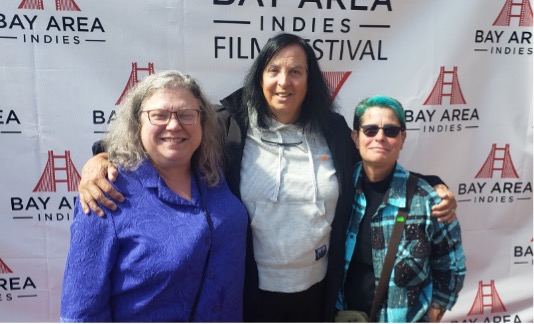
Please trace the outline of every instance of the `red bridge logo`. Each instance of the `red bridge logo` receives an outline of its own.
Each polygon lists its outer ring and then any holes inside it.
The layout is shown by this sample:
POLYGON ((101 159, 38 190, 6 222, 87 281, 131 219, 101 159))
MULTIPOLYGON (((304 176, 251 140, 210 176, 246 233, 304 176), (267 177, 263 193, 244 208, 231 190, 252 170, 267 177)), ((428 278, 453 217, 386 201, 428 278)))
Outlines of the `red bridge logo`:
POLYGON ((445 70, 444 65, 440 69, 440 73, 432 91, 424 103, 424 105, 441 105, 443 101, 443 97, 449 97, 449 104, 453 105, 456 104, 466 104, 462 91, 459 84, 458 77, 457 68, 455 65, 452 70, 445 70))
POLYGON ((493 178, 494 171, 499 171, 501 174, 501 178, 519 178, 516 170, 513 164, 510 153, 509 144, 506 144, 504 148, 502 147, 497 147, 496 144, 493 144, 490 152, 486 160, 481 168, 478 172, 475 178, 493 178))
POLYGON ((506 1, 501 11, 496 19, 493 24, 493 26, 510 26, 511 19, 513 18, 518 20, 518 26, 523 27, 533 27, 533 11, 531 6, 529 0, 506 0, 506 1))
POLYGON ((13 273, 13 271, 6 265, 4 261, 0 258, 0 274, 13 273))
MULTIPOLYGON (((56 11, 80 11, 80 9, 74 0, 54 0, 56 8, 56 11)), ((27 9, 44 10, 43 0, 23 0, 18 7, 18 9, 27 9)))
POLYGON ((130 75, 126 85, 122 93, 119 98, 115 104, 115 105, 119 105, 127 94, 139 81, 139 76, 138 71, 148 72, 148 75, 154 74, 154 64, 149 62, 147 68, 142 68, 138 67, 137 62, 132 62, 132 67, 130 75))
POLYGON ((39 181, 33 190, 33 192, 56 192, 56 183, 66 183, 69 192, 76 191, 81 178, 72 161, 70 155, 70 151, 65 151, 65 155, 54 155, 53 151, 48 151, 48 158, 46 166, 39 181), (65 178, 58 179, 56 175, 60 172, 64 174, 65 178), (56 160, 62 162, 58 167, 56 160))
POLYGON ((347 80, 351 73, 350 71, 345 71, 347 72, 323 72, 323 75, 328 86, 332 94, 333 99, 335 99, 338 93, 342 87, 346 80, 347 80))
POLYGON ((470 310, 468 315, 482 315, 485 309, 489 308, 491 313, 497 313, 506 312, 507 310, 500 297, 495 287, 494 280, 491 280, 489 284, 484 284, 481 280, 479 283, 476 297, 470 310))

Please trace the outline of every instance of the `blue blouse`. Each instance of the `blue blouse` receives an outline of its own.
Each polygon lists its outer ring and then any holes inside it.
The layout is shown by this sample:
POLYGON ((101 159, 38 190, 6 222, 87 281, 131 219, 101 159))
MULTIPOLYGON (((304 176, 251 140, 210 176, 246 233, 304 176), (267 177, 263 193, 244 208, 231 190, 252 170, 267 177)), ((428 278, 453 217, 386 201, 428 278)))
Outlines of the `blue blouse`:
POLYGON ((210 256, 205 279, 194 320, 201 322, 242 322, 242 312, 247 216, 244 206, 230 191, 224 179, 217 187, 208 188, 203 182, 199 187, 192 180, 192 201, 187 201, 171 191, 150 163, 146 161, 135 171, 120 171, 120 175, 114 185, 126 198, 116 211, 105 210, 106 216, 102 218, 92 214, 88 216, 83 213, 80 204, 76 203, 71 231, 71 241, 64 274, 60 320, 64 322, 130 322, 145 322, 188 321, 194 300, 200 285, 206 257, 211 245, 210 256), (204 201, 213 221, 213 230, 211 234, 202 201, 204 201))

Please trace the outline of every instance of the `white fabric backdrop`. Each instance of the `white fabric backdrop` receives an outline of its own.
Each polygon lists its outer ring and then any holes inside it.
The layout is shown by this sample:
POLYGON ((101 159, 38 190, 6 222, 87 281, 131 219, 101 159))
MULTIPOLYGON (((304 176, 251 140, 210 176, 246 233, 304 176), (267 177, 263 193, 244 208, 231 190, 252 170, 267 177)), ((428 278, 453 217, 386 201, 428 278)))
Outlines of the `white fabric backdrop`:
POLYGON ((69 242, 69 231, 77 183, 84 162, 91 156, 91 144, 102 136, 136 65, 139 80, 154 70, 179 69, 198 78, 215 103, 239 87, 248 67, 268 38, 283 30, 298 34, 310 40, 320 58, 320 65, 338 91, 336 97, 343 114, 351 124, 353 107, 363 98, 378 93, 398 98, 408 110, 408 141, 401 153, 401 164, 412 170, 441 176, 456 195, 467 260, 467 278, 456 307, 446 314, 445 321, 472 322, 528 322, 533 320, 533 272, 532 130, 533 126, 532 37, 532 8, 529 0, 354 0, 160 0, 143 1, 65 0, 52 0, 3 0, 0 5, 0 171, 0 322, 58 322, 63 269, 69 242))

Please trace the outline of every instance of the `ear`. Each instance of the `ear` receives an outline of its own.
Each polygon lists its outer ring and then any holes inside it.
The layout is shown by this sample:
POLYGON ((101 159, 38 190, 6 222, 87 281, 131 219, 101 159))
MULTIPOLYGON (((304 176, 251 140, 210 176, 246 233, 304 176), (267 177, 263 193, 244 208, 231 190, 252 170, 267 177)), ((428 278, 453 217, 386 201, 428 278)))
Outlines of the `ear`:
POLYGON ((403 145, 404 145, 407 135, 407 131, 405 130, 401 132, 401 137, 402 141, 400 149, 401 150, 403 149, 403 145))
POLYGON ((359 131, 357 130, 352 130, 351 135, 351 137, 357 149, 359 149, 358 138, 359 140, 359 131))

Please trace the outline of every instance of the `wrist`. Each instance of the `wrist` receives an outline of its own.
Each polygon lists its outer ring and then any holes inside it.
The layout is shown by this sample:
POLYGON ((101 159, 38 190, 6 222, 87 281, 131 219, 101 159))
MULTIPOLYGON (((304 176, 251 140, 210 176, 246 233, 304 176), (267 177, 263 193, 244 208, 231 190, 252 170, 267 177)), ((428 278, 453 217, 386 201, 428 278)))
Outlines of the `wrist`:
POLYGON ((446 311, 446 307, 434 301, 430 303, 430 309, 433 310, 434 314, 436 314, 436 320, 440 322, 443 316, 446 311))

